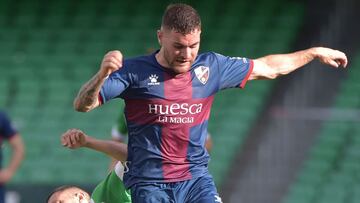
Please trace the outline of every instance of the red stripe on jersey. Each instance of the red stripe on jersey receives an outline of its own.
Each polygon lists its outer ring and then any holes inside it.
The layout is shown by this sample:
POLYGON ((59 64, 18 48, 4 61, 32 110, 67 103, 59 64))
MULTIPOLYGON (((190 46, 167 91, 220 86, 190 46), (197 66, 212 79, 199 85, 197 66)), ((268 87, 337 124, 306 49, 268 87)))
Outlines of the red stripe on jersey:
MULTIPOLYGON (((191 174, 189 170, 189 162, 187 159, 187 154, 188 146, 190 139, 190 125, 182 123, 173 125, 174 124, 166 123, 162 128, 162 132, 161 139, 162 137, 161 149, 163 160, 163 175, 165 179, 173 179, 179 177, 187 178, 191 179, 191 174)), ((174 76, 165 73, 164 91, 164 97, 168 100, 172 101, 176 101, 180 99, 188 100, 192 100, 192 88, 191 75, 190 71, 185 73, 174 76)), ((190 116, 188 111, 183 117, 190 116)))
POLYGON ((98 97, 99 106, 103 104, 103 99, 100 93, 99 92, 98 97))
POLYGON ((253 70, 253 66, 254 66, 253 60, 250 60, 250 62, 249 67, 250 65, 248 72, 246 76, 240 85, 240 88, 244 88, 253 70))

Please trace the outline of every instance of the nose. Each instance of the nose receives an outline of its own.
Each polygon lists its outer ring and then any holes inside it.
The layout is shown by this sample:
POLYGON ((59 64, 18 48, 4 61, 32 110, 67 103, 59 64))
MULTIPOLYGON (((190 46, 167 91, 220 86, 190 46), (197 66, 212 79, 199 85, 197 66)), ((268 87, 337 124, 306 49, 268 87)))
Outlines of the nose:
POLYGON ((183 48, 183 49, 181 53, 181 57, 185 59, 187 59, 191 58, 191 48, 190 47, 187 47, 183 48))

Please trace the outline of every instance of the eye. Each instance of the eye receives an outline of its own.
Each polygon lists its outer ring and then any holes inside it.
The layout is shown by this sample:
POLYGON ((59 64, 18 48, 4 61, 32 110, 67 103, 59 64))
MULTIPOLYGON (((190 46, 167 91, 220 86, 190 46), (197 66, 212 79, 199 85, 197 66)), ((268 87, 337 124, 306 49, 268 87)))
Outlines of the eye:
POLYGON ((199 43, 195 43, 191 45, 190 48, 193 49, 198 47, 199 45, 199 43))
POLYGON ((182 49, 184 47, 180 45, 175 45, 173 46, 177 49, 182 49))

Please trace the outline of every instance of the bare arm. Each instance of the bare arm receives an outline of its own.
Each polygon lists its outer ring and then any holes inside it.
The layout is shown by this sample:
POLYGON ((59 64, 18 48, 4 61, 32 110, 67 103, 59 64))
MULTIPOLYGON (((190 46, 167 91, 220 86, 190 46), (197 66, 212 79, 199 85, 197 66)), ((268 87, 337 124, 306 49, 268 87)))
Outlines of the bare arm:
POLYGON ((99 140, 91 137, 87 137, 89 138, 87 144, 84 146, 101 152, 102 152, 120 161, 125 162, 127 157, 127 145, 122 143, 120 143, 110 140, 99 140))
POLYGON ((97 73, 92 79, 85 84, 83 85, 74 101, 74 106, 77 111, 83 112, 87 112, 99 106, 100 104, 98 100, 98 96, 100 92, 100 89, 105 80, 105 78, 99 75, 101 74, 97 73))
POLYGON ((101 87, 105 81, 108 76, 113 72, 117 70, 122 67, 122 61, 123 57, 120 51, 111 51, 106 54, 103 59, 99 72, 91 79, 83 85, 74 101, 74 106, 75 110, 83 112, 87 112, 99 106, 100 104, 98 100, 98 96, 100 92, 101 87))
POLYGON ((86 147, 106 154, 118 160, 123 162, 126 161, 127 155, 127 145, 125 144, 109 140, 100 140, 89 136, 84 133, 80 130, 76 129, 70 129, 62 135, 61 140, 62 145, 71 149, 76 149, 82 147, 86 147))
POLYGON ((16 134, 14 137, 10 138, 9 143, 12 149, 12 154, 9 165, 5 168, 0 171, 0 181, 1 183, 5 183, 9 181, 15 173, 22 161, 24 156, 24 145, 21 137, 19 136, 21 135, 16 134))
POLYGON ((346 55, 342 52, 335 50, 327 48, 320 47, 312 48, 288 54, 284 54, 270 55, 256 59, 254 61, 254 67, 249 79, 251 80, 258 79, 273 79, 279 76, 287 74, 307 64, 315 59, 319 59, 323 63, 329 65, 333 67, 338 68, 339 66, 346 67, 347 63, 347 59, 346 55))
MULTIPOLYGON (((111 158, 109 166, 109 171, 113 170, 115 166, 118 162, 118 159, 115 158, 111 156, 110 158, 111 158)), ((112 139, 113 142, 121 143, 124 144, 116 139, 112 139)))

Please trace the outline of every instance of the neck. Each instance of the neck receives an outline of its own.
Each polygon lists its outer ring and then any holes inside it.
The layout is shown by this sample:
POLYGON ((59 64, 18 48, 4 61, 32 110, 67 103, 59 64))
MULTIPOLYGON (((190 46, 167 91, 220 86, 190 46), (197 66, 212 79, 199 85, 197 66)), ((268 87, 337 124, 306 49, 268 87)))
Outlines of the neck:
POLYGON ((169 65, 164 56, 163 49, 159 49, 161 50, 155 55, 155 57, 158 63, 162 66, 166 68, 169 68, 169 65))

